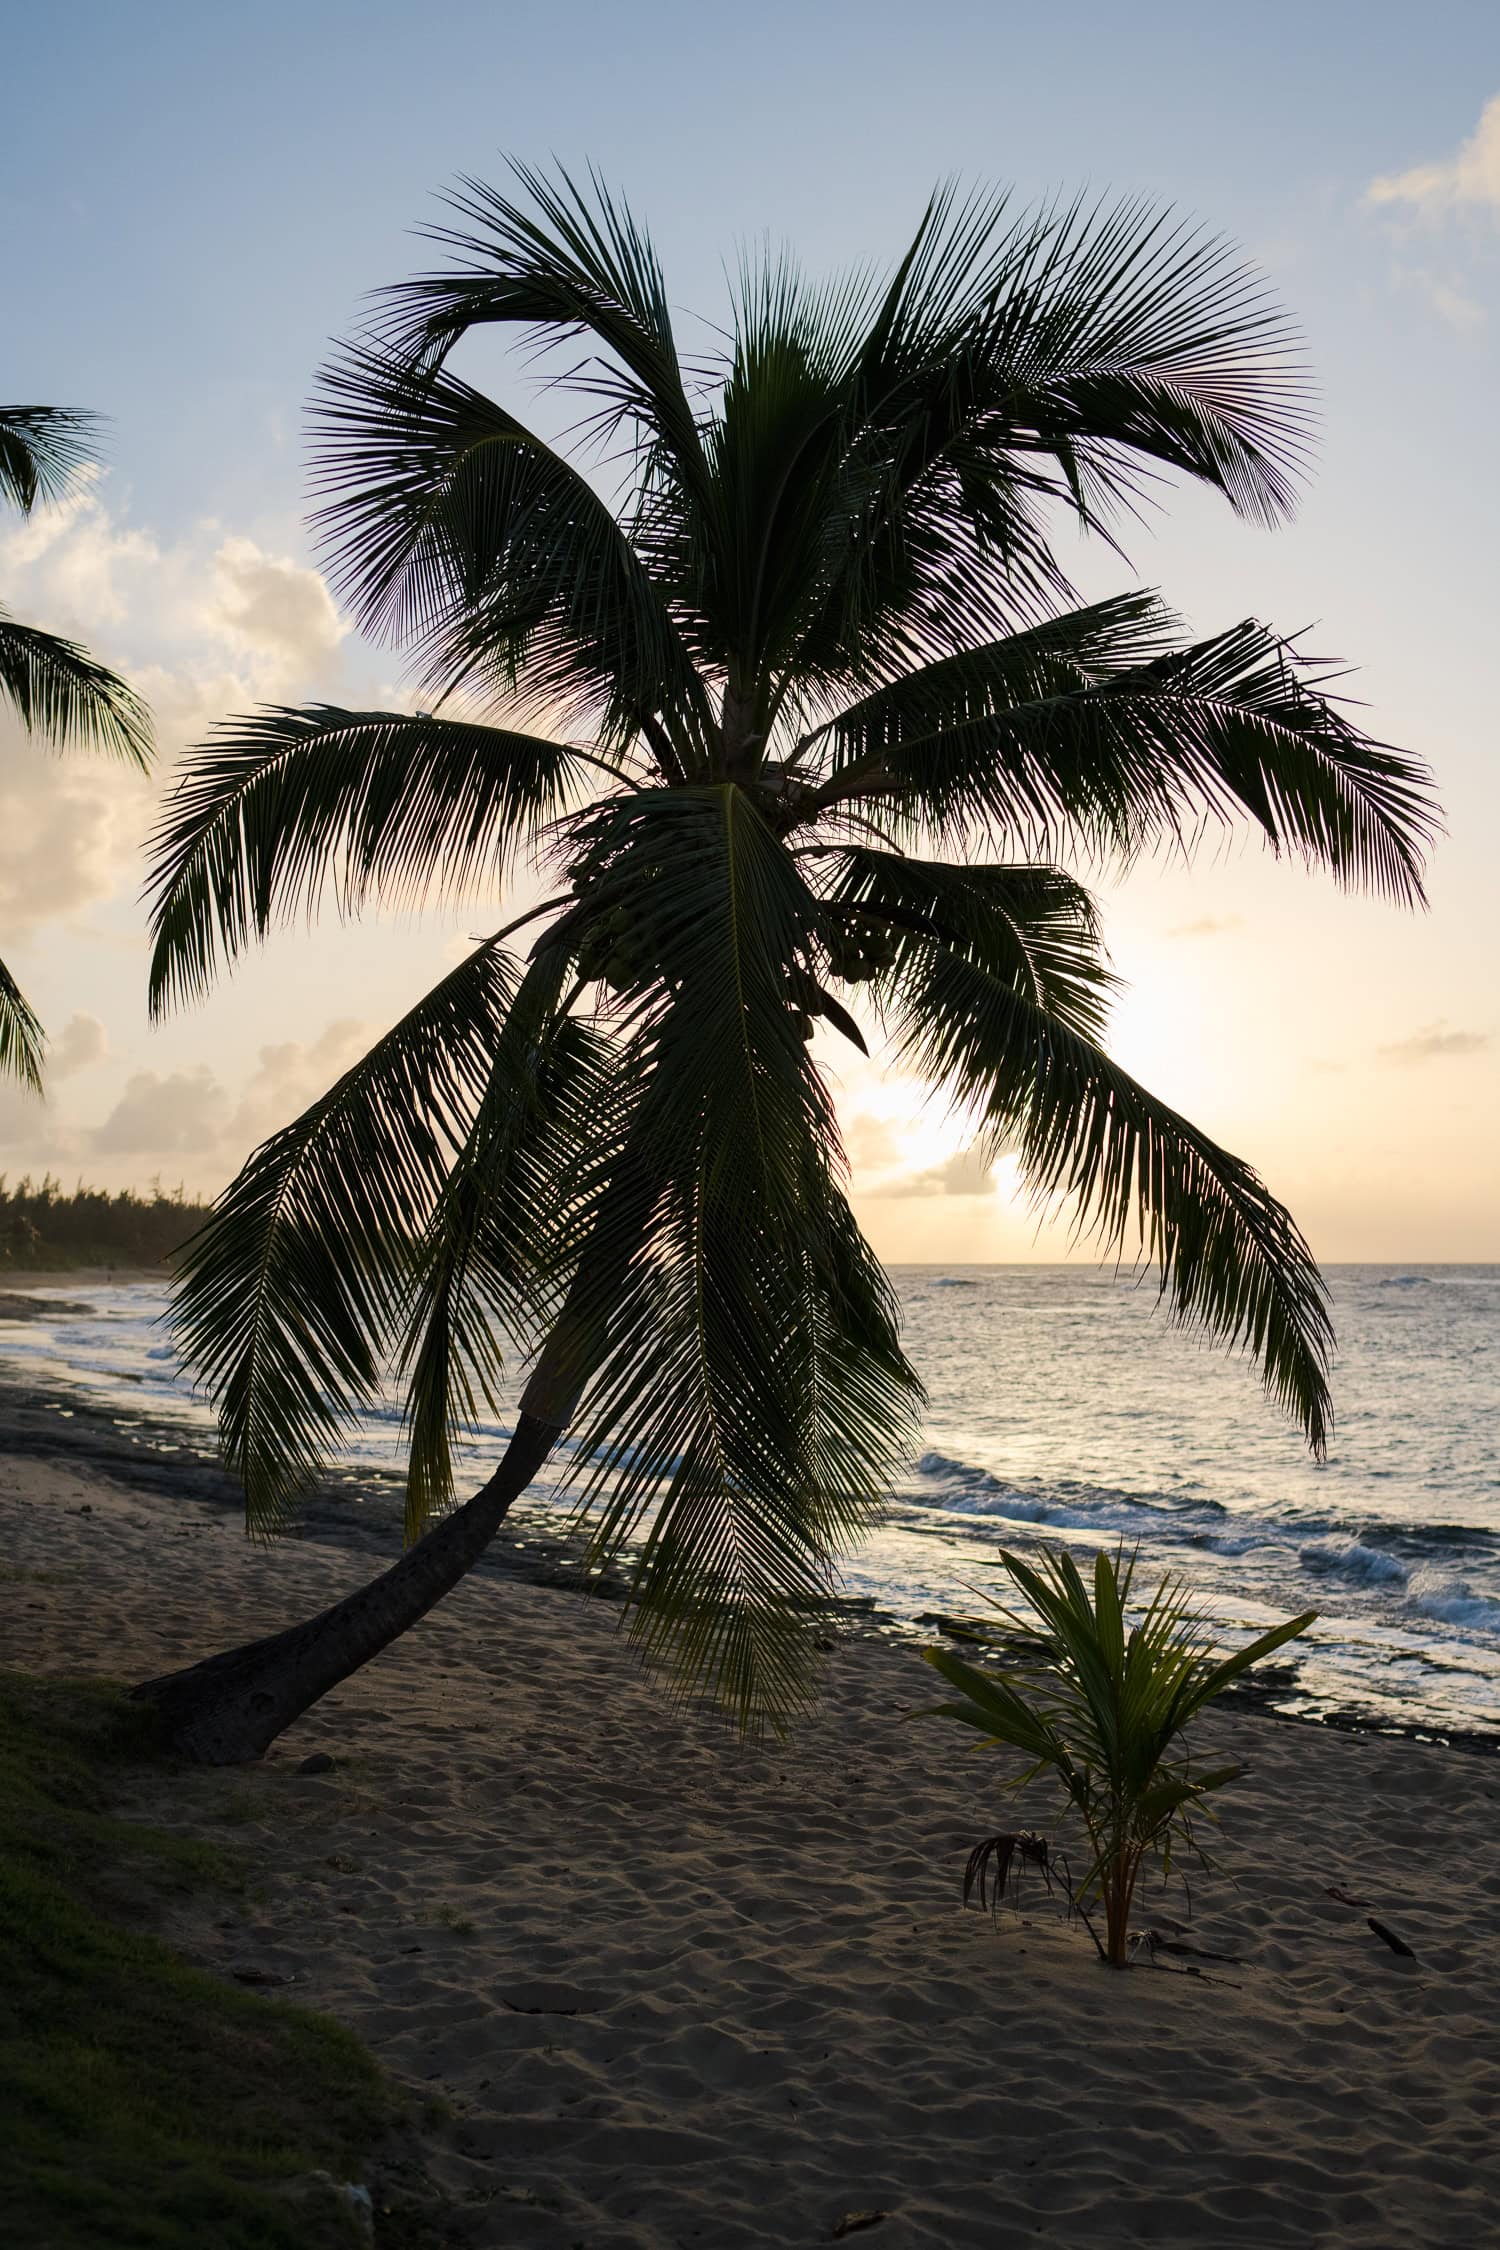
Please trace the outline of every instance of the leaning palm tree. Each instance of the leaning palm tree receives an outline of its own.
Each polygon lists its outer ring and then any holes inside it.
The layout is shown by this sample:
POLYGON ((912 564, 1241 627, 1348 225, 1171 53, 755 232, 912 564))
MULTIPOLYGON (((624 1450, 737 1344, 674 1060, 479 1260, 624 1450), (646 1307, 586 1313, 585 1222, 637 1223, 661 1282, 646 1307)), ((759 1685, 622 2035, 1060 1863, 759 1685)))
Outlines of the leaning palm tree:
POLYGON ((320 522, 337 585, 362 623, 413 653, 423 710, 268 709, 226 724, 183 773, 155 843, 153 1006, 192 999, 274 922, 315 905, 492 893, 529 868, 542 895, 468 955, 322 1098, 251 1157, 188 1252, 174 1311, 180 1345, 213 1396, 255 1532, 273 1533, 393 1368, 406 1399, 408 1548, 383 1576, 316 1618, 143 1687, 181 1750, 208 1760, 245 1759, 425 1613, 470 1567, 569 1432, 594 1562, 630 1555, 630 1626, 647 1656, 750 1723, 783 1721, 809 1689, 812 1635, 841 1550, 870 1523, 912 1438, 920 1399, 888 1285, 856 1226, 815 1030, 864 1045, 867 1028, 1112 1244, 1136 1230, 1172 1316, 1255 1353, 1269 1389, 1321 1450, 1328 1426, 1329 1313, 1306 1242, 1254 1172, 1126 1075, 1101 1046, 1111 983, 1091 897, 1061 862, 1128 859, 1245 815, 1271 844, 1405 903, 1418 899, 1431 807, 1422 770, 1362 735, 1295 649, 1255 622, 1194 642, 1150 593, 1079 605, 1048 540, 1054 516, 1108 533, 1164 468, 1214 485, 1244 515, 1274 522, 1291 507, 1305 436, 1302 378, 1287 327, 1227 251, 1135 206, 1011 215, 1003 200, 936 198, 893 275, 816 289, 783 260, 747 268, 718 354, 686 366, 649 239, 602 188, 522 174, 520 196, 465 184, 441 270, 397 288, 325 375, 319 412, 320 522), (584 402, 571 458, 451 369, 453 347, 488 324, 573 355, 553 376, 584 402), (509 1442, 484 1488, 455 1506, 454 1444, 502 1394, 502 1350, 530 1362, 509 1442))
MULTIPOLYGON (((0 607, 0 691, 26 727, 61 748, 76 745, 118 755, 144 771, 149 767, 152 745, 149 715, 133 691, 76 643, 15 621, 0 607)), ((0 496, 28 515, 38 503, 64 498, 88 464, 94 417, 82 412, 39 405, 0 405, 0 496)), ((12 1075, 39 1092, 45 1043, 42 1027, 4 963, 0 961, 0 1078, 12 1075)))

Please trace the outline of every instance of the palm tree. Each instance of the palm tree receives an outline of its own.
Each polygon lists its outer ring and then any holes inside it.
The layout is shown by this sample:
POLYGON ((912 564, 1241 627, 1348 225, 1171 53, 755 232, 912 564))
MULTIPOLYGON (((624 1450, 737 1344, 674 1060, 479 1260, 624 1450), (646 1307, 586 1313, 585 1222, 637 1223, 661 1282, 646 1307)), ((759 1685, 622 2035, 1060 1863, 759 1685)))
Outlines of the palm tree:
MULTIPOLYGON (((17 622, 0 608, 0 690, 26 727, 61 748, 77 745, 119 755, 142 770, 149 769, 152 747, 149 714, 130 688, 74 642, 17 622)), ((37 405, 0 406, 0 494, 28 516, 38 502, 63 499, 91 458, 89 442, 95 419, 84 412, 37 405)), ((0 961, 0 1078, 13 1075, 39 1093, 45 1042, 42 1027, 4 963, 0 961)))
POLYGON ((1361 734, 1296 650, 1253 621, 1197 642, 1146 592, 1080 605, 1048 540, 1054 517, 1105 533, 1164 467, 1213 485, 1245 516, 1275 522, 1290 509, 1306 436, 1301 366, 1286 325, 1228 251, 1134 205, 1012 215, 1003 199, 936 197, 893 275, 814 288, 784 259, 747 266, 718 356, 685 367, 650 240, 603 188, 519 173, 520 197, 467 182, 440 237, 452 263, 386 294, 372 326, 325 371, 319 414, 320 525, 337 585, 363 625, 413 651, 425 710, 267 709, 227 724, 187 765, 155 842, 153 1007, 194 998, 258 936, 333 890, 340 907, 502 886, 522 864, 544 880, 542 900, 478 946, 311 1108, 253 1154, 190 1249, 174 1313, 181 1346, 214 1397, 255 1532, 273 1533, 393 1364, 406 1388, 408 1549, 383 1576, 313 1620, 142 1687, 184 1753, 242 1760, 420 1617, 472 1565, 564 1434, 573 1431, 596 1562, 635 1545, 629 1619, 646 1656, 751 1722, 781 1723, 809 1690, 811 1634, 841 1550, 877 1513, 921 1406, 888 1285, 849 1212, 835 1111, 808 1042, 815 1024, 864 1046, 854 999, 905 1068, 928 1080, 1113 1244, 1137 1229, 1171 1315, 1256 1354, 1269 1389, 1321 1451, 1328 1428, 1326 1297, 1305 1241, 1253 1171, 1128 1077, 1101 1047, 1111 982, 1090 895, 1059 861, 1126 860, 1245 814, 1270 844, 1404 902, 1418 901, 1431 809, 1423 770, 1361 734), (573 356, 556 377, 581 401, 598 480, 450 368, 459 340, 490 324, 573 356), (511 1438, 483 1490, 454 1507, 452 1446, 500 1391, 503 1338, 532 1361, 511 1438))

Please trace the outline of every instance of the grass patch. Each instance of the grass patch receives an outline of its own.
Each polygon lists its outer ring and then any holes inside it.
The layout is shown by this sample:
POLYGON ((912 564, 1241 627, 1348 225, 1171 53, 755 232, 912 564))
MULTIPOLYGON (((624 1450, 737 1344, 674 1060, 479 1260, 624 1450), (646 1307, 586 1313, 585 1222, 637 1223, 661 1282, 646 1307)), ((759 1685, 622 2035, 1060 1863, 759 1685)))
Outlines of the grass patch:
MULTIPOLYGON (((363 2047, 336 2024, 306 2011, 241 1992, 184 1963, 156 1937, 119 1919, 144 1893, 224 1884, 234 1870, 219 1848, 115 1816, 109 1804, 120 1763, 146 1755, 148 1721, 112 1689, 0 1675, 0 2112, 0 2202, 5 2240, 20 2250, 249 2250, 343 2250, 362 2239, 352 2213, 336 2196, 289 2199, 287 2183, 318 2170, 337 2180, 369 2181, 371 2153, 400 2115, 400 2100, 363 2047)), ((414 2207, 377 2226, 377 2239, 414 2246, 444 2239, 414 2207)))
POLYGON ((464 1936, 476 1935, 477 1926, 473 1919, 465 1915, 447 1903, 436 1906, 433 1912, 433 1920, 453 1933, 464 1936))

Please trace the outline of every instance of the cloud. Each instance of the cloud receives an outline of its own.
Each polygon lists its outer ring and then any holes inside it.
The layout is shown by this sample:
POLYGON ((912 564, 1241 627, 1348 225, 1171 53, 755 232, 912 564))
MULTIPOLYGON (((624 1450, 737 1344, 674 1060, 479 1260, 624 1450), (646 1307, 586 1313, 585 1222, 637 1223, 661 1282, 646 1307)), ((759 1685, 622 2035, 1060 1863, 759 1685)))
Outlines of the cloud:
POLYGON ((252 1150, 316 1099, 369 1044, 370 1027, 350 1017, 332 1021, 313 1042, 280 1042, 261 1047, 256 1067, 235 1098, 207 1066, 161 1074, 151 1070, 134 1073, 105 1119, 83 1137, 87 1153, 103 1158, 134 1158, 142 1170, 157 1170, 163 1163, 189 1159, 194 1184, 217 1184, 228 1178, 252 1150))
POLYGON ((855 1173, 878 1173, 900 1164, 903 1152, 899 1138, 885 1119, 867 1112, 858 1112, 841 1121, 845 1149, 855 1173))
POLYGON ((116 522, 103 500, 104 473, 90 467, 64 501, 45 507, 0 531, 0 560, 7 606, 16 616, 33 614, 51 629, 87 637, 126 619, 132 606, 132 588, 162 568, 162 552, 149 532, 116 522))
POLYGON ((94 755, 58 757, 25 733, 17 721, 0 716, 0 937, 7 948, 43 923, 67 916, 114 891, 136 858, 151 799, 151 785, 143 778, 94 755))
POLYGON ((312 1043, 289 1041, 261 1047, 257 1067, 245 1086, 228 1125, 227 1138, 237 1163, 255 1146, 298 1114, 322 1093, 368 1048, 373 1034, 371 1025, 347 1016, 330 1022, 312 1043))
POLYGON ((164 1076, 150 1070, 133 1074, 105 1121, 88 1136, 91 1150, 102 1155, 122 1155, 155 1160, 187 1154, 200 1155, 213 1148, 223 1136, 229 1106, 222 1088, 206 1064, 189 1071, 176 1071, 164 1076))
POLYGON ((1169 928, 1166 933, 1168 939, 1186 939, 1210 936, 1228 933, 1243 927, 1244 918, 1236 913, 1221 917, 1207 916, 1169 928))
POLYGON ((994 1155, 977 1144, 954 1155, 941 1164, 916 1173, 902 1175, 864 1191, 870 1197, 884 1199, 915 1197, 993 1195, 997 1190, 994 1155))
POLYGON ((159 753, 154 784, 94 755, 56 756, 0 712, 0 939, 13 943, 37 927, 125 889, 138 890, 143 846, 156 800, 185 750, 204 739, 217 721, 261 702, 306 700, 329 687, 345 628, 318 572, 210 525, 197 525, 169 544, 119 518, 106 499, 105 481, 95 474, 65 503, 0 530, 0 587, 10 613, 79 639, 135 685, 152 709, 159 753))
POLYGON ((72 1016, 60 1037, 48 1047, 47 1074, 50 1081, 68 1078, 104 1059, 108 1052, 108 1041, 104 1025, 95 1015, 79 1011, 72 1016))
POLYGON ((1424 294, 1441 319, 1458 334, 1473 334, 1486 323, 1487 316, 1483 307, 1457 284, 1422 269, 1407 269, 1398 274, 1398 279, 1424 294))
POLYGON ((205 618, 210 628, 226 629, 255 651, 267 653, 296 673, 317 671, 337 647, 346 630, 320 573, 287 559, 268 555, 247 538, 226 538, 213 557, 217 595, 205 618))
POLYGON ((1440 1020, 1403 1039, 1380 1047, 1377 1053, 1384 1059, 1407 1065, 1445 1058, 1470 1055, 1486 1051, 1493 1045, 1491 1034, 1449 1028, 1440 1020))
POLYGON ((1375 206, 1407 206, 1428 217, 1467 207, 1487 208, 1500 214, 1500 94, 1487 101, 1474 134, 1448 159, 1422 164, 1400 173, 1376 178, 1367 191, 1366 200, 1375 206))

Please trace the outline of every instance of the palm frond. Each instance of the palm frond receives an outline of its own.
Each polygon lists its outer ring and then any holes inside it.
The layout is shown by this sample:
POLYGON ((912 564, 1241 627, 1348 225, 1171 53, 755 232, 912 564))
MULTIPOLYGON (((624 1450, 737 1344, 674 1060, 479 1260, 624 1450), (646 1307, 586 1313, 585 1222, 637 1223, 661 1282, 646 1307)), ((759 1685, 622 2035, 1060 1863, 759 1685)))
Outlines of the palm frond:
POLYGON ((830 1167, 839 1144, 828 1099, 799 1032, 788 980, 810 957, 823 910, 744 792, 728 787, 634 797, 604 811, 586 834, 584 867, 605 898, 626 900, 642 974, 632 1041, 621 1066, 638 1092, 629 1131, 612 1166, 580 1275, 599 1274, 575 1314, 603 1340, 579 1423, 595 1461, 593 1551, 606 1558, 650 1518, 633 1581, 633 1629, 644 1650, 685 1684, 725 1702, 746 1725, 783 1723, 807 1691, 812 1658, 809 1629, 827 1603, 838 1548, 871 1519, 910 1435, 917 1384, 900 1353, 890 1295, 850 1216, 830 1167))
POLYGON ((168 800, 152 842, 148 885, 154 941, 150 988, 152 1012, 205 993, 219 965, 232 962, 277 920, 315 909, 330 884, 343 914, 358 913, 373 896, 398 904, 500 885, 513 860, 566 805, 589 765, 567 745, 534 735, 430 714, 363 713, 315 704, 304 709, 269 707, 219 726, 168 800))
MULTIPOLYGON (((183 1253, 171 1316, 178 1345, 217 1408, 223 1452, 245 1487, 248 1525, 264 1536, 274 1531, 325 1465, 356 1409, 375 1395, 407 1305, 416 1252, 488 1084, 492 1060, 520 980, 515 964, 493 942, 482 945, 420 1001, 317 1101, 252 1155, 183 1253)), ((540 1243, 550 1223, 544 1208, 531 1214, 540 1243)))
POLYGON ((803 659, 832 680, 837 650, 858 647, 885 672, 996 634, 1071 597, 1052 550, 1047 518, 1060 503, 1105 536, 1121 508, 1135 508, 1161 467, 1185 473, 1223 492, 1237 511, 1266 522, 1289 514, 1307 457, 1307 384, 1295 335, 1256 275, 1226 246, 1139 202, 1059 205, 1013 216, 1006 195, 959 198, 950 190, 934 197, 846 375, 845 491, 862 496, 819 616, 808 622, 803 659))
POLYGON ((1310 416, 1307 378, 1298 337, 1259 276, 1227 243, 1137 199, 1055 204, 1011 216, 1008 196, 935 199, 874 325, 856 377, 881 443, 899 435, 898 477, 908 487, 929 476, 947 456, 981 477, 1008 455, 1050 456, 1068 495, 1086 517, 1140 489, 1135 463, 1161 463, 1220 489, 1238 511, 1267 522, 1289 514, 1306 461, 1310 416))
POLYGON ((143 771, 150 769, 153 747, 150 715, 136 692, 74 642, 15 621, 0 610, 0 693, 9 698, 24 726, 61 748, 80 747, 119 757, 143 771))
POLYGON ((499 1412, 504 1346, 531 1344, 554 1328, 587 1236, 590 1166, 627 1105, 608 1038, 559 1008, 569 955, 560 947, 527 970, 495 1043, 484 1094, 416 1250, 398 1363, 406 1380, 405 1423, 408 1434, 406 1537, 410 1543, 454 1497, 453 1451, 484 1411, 499 1412))
POLYGON ((428 274, 386 291, 379 328, 400 354, 427 362, 446 355, 458 338, 475 325, 499 324, 517 329, 538 348, 586 335, 607 354, 573 373, 574 385, 601 398, 611 423, 631 422, 684 485, 703 491, 706 477, 697 419, 688 399, 678 358, 665 282, 648 235, 592 171, 586 191, 559 168, 556 181, 514 161, 510 169, 531 209, 476 179, 465 178, 447 202, 461 225, 426 229, 429 238, 454 254, 458 264, 444 272, 428 274))
POLYGON ((34 405, 0 405, 0 496, 28 515, 38 502, 55 502, 65 497, 74 486, 82 470, 96 457, 99 417, 86 411, 34 405))
POLYGON ((1106 964, 1095 901, 1086 889, 1061 870, 1041 865, 949 865, 851 846, 833 854, 828 896, 842 908, 856 948, 865 932, 926 935, 1021 993, 1035 1008, 1087 1040, 1102 1038, 1117 980, 1106 964))
POLYGON ((507 411, 440 369, 420 369, 379 350, 351 347, 323 373, 314 484, 327 497, 316 518, 335 583, 367 630, 404 640, 418 651, 425 685, 439 697, 462 689, 509 701, 513 713, 562 715, 567 725, 593 719, 605 741, 628 740, 653 713, 700 728, 708 715, 702 692, 666 606, 612 512, 583 476, 507 411))
POLYGON ((1133 1230, 1139 1255, 1158 1267, 1161 1298, 1172 1319, 1254 1353, 1270 1396, 1301 1423, 1314 1454, 1323 1455, 1332 1420, 1327 1377, 1333 1337, 1325 1287, 1306 1241, 1254 1170, 1149 1093, 1092 1043, 1041 1010, 1012 980, 924 936, 904 938, 885 993, 900 1055, 982 1122, 996 1149, 1012 1148, 1037 1198, 1069 1197, 1085 1225, 1116 1253, 1127 1250, 1133 1230))
POLYGON ((45 1035, 40 1023, 5 964, 0 960, 0 1079, 14 1078, 39 1095, 42 1090, 42 1068, 45 1050, 45 1035))
POLYGON ((1227 824, 1248 813, 1274 851, 1291 850, 1349 885, 1364 885, 1406 904, 1421 901, 1423 857, 1437 826, 1430 777, 1422 765, 1363 734, 1327 692, 1329 673, 1253 619, 1198 644, 1168 646, 1173 619, 1150 595, 1129 595, 929 666, 869 696, 828 724, 833 771, 818 800, 827 807, 870 795, 899 824, 957 839, 980 831, 1016 838, 1042 852, 1081 842, 1086 849, 1131 855, 1165 838, 1186 842, 1207 821, 1227 824))

